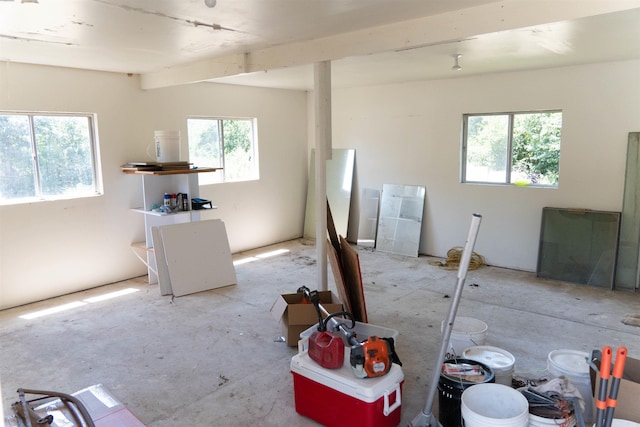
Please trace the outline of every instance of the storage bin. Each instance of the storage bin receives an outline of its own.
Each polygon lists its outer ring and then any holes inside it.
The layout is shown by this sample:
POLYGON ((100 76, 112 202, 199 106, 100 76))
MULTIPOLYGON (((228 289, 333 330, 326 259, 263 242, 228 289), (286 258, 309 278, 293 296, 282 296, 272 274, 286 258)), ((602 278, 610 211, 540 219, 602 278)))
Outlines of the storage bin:
POLYGON ((325 369, 311 359, 305 351, 294 356, 291 361, 291 370, 293 377, 296 412, 327 427, 341 427, 345 426, 356 427, 397 427, 401 421, 401 397, 404 378, 402 369, 398 364, 393 364, 391 370, 384 376, 360 379, 355 376, 349 363, 350 348, 346 346, 343 366, 338 369, 325 369))

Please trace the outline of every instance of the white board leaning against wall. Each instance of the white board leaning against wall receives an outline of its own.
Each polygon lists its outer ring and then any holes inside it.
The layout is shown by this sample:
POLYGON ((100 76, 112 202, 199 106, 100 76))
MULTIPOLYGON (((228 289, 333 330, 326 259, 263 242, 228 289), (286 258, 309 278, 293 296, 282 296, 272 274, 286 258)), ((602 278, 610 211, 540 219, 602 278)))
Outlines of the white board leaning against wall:
POLYGON ((158 267, 160 288, 163 295, 170 294, 180 296, 236 284, 237 280, 225 226, 223 221, 216 219, 155 227, 153 231, 154 245, 156 249, 156 262, 158 267), (159 274, 162 270, 166 274, 159 274))

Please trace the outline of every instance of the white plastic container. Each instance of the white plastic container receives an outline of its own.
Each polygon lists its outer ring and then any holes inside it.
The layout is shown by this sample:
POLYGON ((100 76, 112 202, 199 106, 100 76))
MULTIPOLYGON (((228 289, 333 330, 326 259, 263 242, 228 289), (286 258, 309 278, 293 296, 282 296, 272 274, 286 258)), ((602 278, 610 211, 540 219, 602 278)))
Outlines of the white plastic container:
POLYGON ((399 425, 401 420, 401 396, 404 379, 402 369, 398 364, 393 364, 390 371, 385 375, 379 377, 362 379, 355 376, 350 365, 350 349, 348 346, 345 350, 345 361, 340 369, 325 369, 311 359, 306 352, 295 355, 291 361, 291 370, 293 377, 295 406, 296 412, 326 426, 333 427, 341 427, 347 425, 353 427, 394 427, 399 425))
POLYGON ((593 410, 593 399, 591 390, 590 369, 588 362, 589 354, 585 352, 574 350, 561 349, 552 351, 548 354, 547 363, 547 368, 550 374, 556 377, 564 376, 578 389, 585 403, 585 408, 583 412, 583 418, 586 424, 594 421, 593 410))
POLYGON ((492 383, 485 383, 471 386, 463 392, 461 399, 461 413, 465 427, 527 427, 529 422, 529 405, 527 399, 518 391, 505 385, 492 383))
POLYGON ((540 417, 533 414, 529 414, 529 427, 545 427, 549 426, 560 427, 576 427, 576 420, 575 415, 571 415, 568 420, 560 419, 556 419, 540 417))
POLYGON ((640 423, 638 423, 631 421, 619 419, 613 419, 612 422, 612 427, 640 427, 640 423))
MULTIPOLYGON (((456 317, 452 329, 447 353, 451 355, 461 356, 464 350, 469 347, 476 346, 481 346, 485 344, 488 332, 488 325, 484 322, 477 319, 466 317, 456 317)), ((444 331, 444 325, 445 321, 442 321, 441 326, 441 331, 444 331)))
POLYGON ((180 161, 180 131, 170 131, 156 130, 154 133, 154 152, 157 162, 165 163, 168 162, 176 162, 180 161))
POLYGON ((495 383, 502 384, 511 387, 513 374, 515 365, 515 357, 508 351, 492 346, 474 346, 465 349, 462 354, 463 358, 477 361, 483 363, 493 369, 495 377, 495 383))

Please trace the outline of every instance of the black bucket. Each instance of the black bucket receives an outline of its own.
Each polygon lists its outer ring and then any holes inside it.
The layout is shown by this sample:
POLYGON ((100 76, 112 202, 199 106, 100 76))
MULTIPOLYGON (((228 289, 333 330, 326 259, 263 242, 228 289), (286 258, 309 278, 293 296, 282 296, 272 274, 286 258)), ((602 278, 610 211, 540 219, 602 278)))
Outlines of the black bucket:
POLYGON ((491 383, 495 382, 495 376, 493 370, 488 366, 480 362, 468 359, 457 358, 444 360, 443 367, 447 364, 463 365, 470 365, 475 368, 480 368, 481 375, 481 380, 472 379, 465 379, 464 376, 446 374, 442 368, 438 384, 439 412, 438 420, 443 427, 463 427, 461 412, 461 397, 464 390, 474 385, 482 383, 491 383))

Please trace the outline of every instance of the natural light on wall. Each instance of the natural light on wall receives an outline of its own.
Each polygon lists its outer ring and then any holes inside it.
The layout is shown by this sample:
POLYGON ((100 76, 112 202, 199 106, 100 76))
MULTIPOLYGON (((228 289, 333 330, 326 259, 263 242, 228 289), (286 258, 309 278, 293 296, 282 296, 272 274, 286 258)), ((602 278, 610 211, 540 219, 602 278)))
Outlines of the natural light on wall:
POLYGON ((115 298, 140 291, 136 288, 127 288, 122 290, 109 293, 85 299, 81 301, 77 301, 61 305, 19 316, 19 318, 26 319, 33 319, 64 311, 70 310, 79 307, 84 306, 91 303, 95 303, 115 298))

